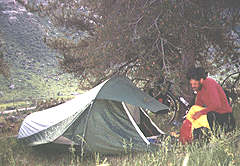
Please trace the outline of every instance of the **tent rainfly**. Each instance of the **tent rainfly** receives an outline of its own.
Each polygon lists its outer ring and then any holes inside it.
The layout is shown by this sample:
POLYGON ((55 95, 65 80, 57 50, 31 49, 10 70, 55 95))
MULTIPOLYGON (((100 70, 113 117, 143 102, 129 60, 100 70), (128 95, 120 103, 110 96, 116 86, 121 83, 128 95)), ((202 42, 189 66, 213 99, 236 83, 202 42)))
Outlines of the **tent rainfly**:
POLYGON ((59 145, 66 144, 76 146, 85 153, 96 152, 102 154, 118 154, 126 151, 127 147, 133 152, 153 151, 158 147, 154 144, 152 144, 149 138, 158 137, 166 134, 158 128, 152 121, 145 111, 145 109, 149 110, 155 113, 159 111, 169 109, 169 108, 151 97, 147 94, 135 86, 130 79, 120 74, 109 79, 90 90, 63 104, 41 111, 30 114, 24 120, 19 130, 17 138, 30 146, 55 143, 59 145))

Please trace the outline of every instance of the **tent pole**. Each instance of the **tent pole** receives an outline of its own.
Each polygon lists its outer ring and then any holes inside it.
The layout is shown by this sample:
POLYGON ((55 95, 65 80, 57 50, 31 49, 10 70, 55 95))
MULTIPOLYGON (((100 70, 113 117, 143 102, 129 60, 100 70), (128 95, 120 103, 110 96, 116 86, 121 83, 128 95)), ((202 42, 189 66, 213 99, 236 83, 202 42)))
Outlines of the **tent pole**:
POLYGON ((89 113, 88 111, 88 113, 85 124, 82 138, 81 147, 81 156, 83 156, 83 147, 85 136, 86 129, 88 122, 89 117, 92 107, 94 100, 90 103, 89 113))
POLYGON ((140 107, 140 109, 145 116, 149 119, 151 124, 157 129, 159 133, 164 134, 162 135, 167 134, 165 133, 160 129, 159 128, 152 120, 146 112, 140 107))
POLYGON ((130 120, 134 127, 137 131, 140 136, 147 145, 151 144, 150 143, 145 136, 136 123, 128 109, 125 103, 123 102, 122 101, 122 105, 130 120))

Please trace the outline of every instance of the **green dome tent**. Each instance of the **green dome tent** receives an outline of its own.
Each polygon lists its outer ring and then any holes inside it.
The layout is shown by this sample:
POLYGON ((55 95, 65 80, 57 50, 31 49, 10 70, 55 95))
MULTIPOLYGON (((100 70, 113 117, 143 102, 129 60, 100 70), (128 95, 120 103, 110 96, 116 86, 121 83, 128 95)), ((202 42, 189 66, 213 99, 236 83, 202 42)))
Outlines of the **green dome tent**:
POLYGON ((61 146, 61 144, 72 144, 87 153, 92 152, 97 152, 103 154, 118 154, 125 151, 127 146, 133 152, 151 151, 156 149, 156 145, 150 143, 148 137, 157 137, 166 134, 158 128, 151 120, 144 110, 145 109, 155 112, 168 109, 169 108, 151 97, 133 84, 131 80, 124 76, 120 75, 111 78, 85 93, 77 96, 77 97, 65 103, 45 110, 33 113, 27 116, 24 120, 19 130, 17 138, 26 144, 32 146, 44 144, 50 144, 55 143, 61 146))

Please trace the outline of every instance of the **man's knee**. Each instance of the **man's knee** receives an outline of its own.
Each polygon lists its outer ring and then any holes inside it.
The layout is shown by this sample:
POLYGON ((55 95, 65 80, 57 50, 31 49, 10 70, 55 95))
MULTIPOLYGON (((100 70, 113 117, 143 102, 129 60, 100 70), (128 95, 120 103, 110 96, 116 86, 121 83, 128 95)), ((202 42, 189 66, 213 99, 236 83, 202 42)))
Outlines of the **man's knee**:
POLYGON ((216 118, 214 112, 208 112, 207 114, 207 118, 208 122, 212 124, 213 122, 216 118))

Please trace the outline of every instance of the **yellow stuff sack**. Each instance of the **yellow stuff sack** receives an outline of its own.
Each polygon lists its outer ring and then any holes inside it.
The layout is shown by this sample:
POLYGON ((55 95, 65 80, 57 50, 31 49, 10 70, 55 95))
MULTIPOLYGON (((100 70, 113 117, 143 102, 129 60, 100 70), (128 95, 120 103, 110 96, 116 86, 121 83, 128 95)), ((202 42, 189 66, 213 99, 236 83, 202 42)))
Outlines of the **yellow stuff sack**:
POLYGON ((192 132, 195 129, 203 127, 210 129, 210 127, 207 119, 207 115, 202 115, 196 120, 192 119, 192 116, 197 112, 201 111, 201 110, 205 108, 200 106, 195 105, 193 106, 192 106, 187 115, 186 118, 187 119, 192 123, 192 132))

